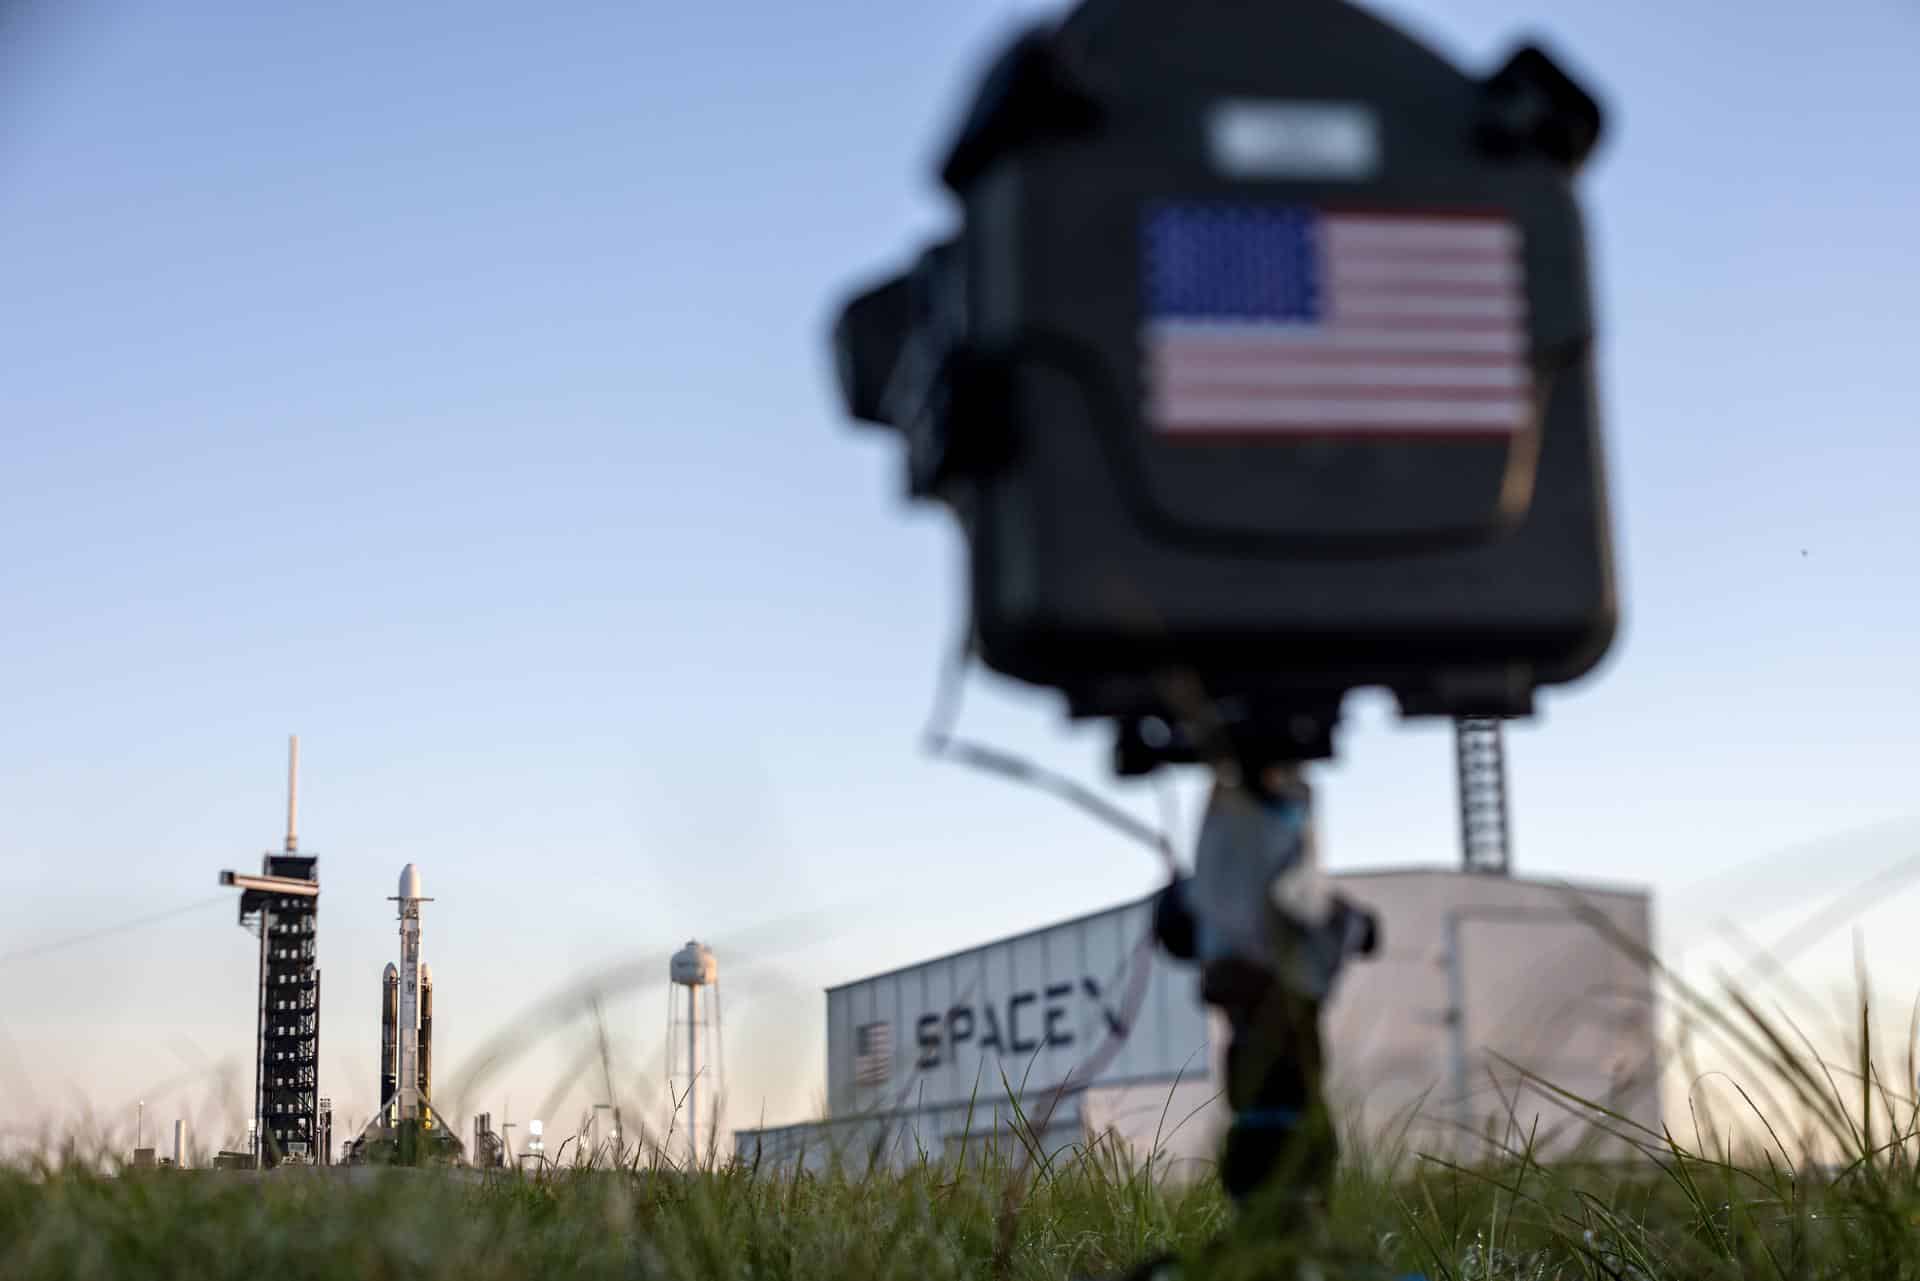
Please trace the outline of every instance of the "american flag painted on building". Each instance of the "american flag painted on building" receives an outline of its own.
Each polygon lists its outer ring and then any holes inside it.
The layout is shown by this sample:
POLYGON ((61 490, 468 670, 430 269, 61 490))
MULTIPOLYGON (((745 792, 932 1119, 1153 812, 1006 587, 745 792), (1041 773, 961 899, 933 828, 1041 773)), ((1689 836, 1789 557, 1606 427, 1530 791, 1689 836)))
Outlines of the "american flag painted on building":
POLYGON ((892 1067, 891 1025, 883 1021, 861 1025, 855 1031, 854 1077, 858 1085, 885 1085, 890 1078, 892 1067))
POLYGON ((1504 436, 1529 426, 1533 413, 1521 232, 1499 215, 1338 212, 1299 206, 1176 204, 1151 209, 1144 225, 1144 347, 1147 422, 1162 436, 1504 436))

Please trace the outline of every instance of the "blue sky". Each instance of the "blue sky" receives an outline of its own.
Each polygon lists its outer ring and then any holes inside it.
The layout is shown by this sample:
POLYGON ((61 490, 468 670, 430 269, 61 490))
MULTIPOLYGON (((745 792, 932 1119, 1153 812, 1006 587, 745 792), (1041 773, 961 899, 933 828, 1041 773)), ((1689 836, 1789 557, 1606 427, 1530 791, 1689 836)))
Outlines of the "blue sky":
MULTIPOLYGON (((955 614, 959 546, 937 513, 902 508, 893 447, 843 426, 829 382, 823 327, 843 289, 891 265, 950 215, 928 171, 970 78, 1026 5, 826 2, 810 6, 176 5, 79 4, 0 27, 0 352, 0 954, 214 896, 217 872, 278 841, 285 734, 305 742, 305 844, 323 856, 326 1082, 344 1115, 373 1106, 375 982, 394 945, 386 894, 404 861, 424 867, 446 1063, 539 993, 601 961, 727 937, 734 1093, 787 1120, 818 1097, 819 987, 1150 889, 1154 862, 1050 801, 918 757, 915 736, 955 614), (833 921, 766 938, 755 924, 817 910, 833 921)), ((1609 664, 1512 737, 1519 859, 1527 871, 1652 884, 1663 922, 1693 929, 1719 911, 1774 921, 1911 850, 1912 825, 1828 839, 1909 815, 1920 608, 1910 501, 1920 450, 1907 383, 1920 275, 1910 73, 1920 11, 1898 0, 1746 5, 1736 24, 1706 6, 1440 0, 1383 8, 1471 67, 1490 67, 1518 36, 1538 34, 1605 95, 1612 132, 1583 184, 1591 209, 1626 623, 1609 664), (1810 851, 1714 874, 1800 842, 1810 851)), ((0 1126, 121 1106, 159 1082, 249 1055, 250 950, 223 903, 145 930, 0 966, 0 1126)), ((1334 867, 1451 860, 1455 848, 1448 737, 1361 699, 1323 789, 1326 851, 1334 867)), ((969 696, 970 731, 1095 779, 1104 740, 1063 726, 1053 700, 982 678, 969 696)), ((1887 986, 1915 986, 1898 902, 1865 919, 1887 986)), ((664 988, 631 994, 615 1017, 638 1062, 664 1019, 664 988)), ((539 1057, 495 1090, 523 1110, 552 1077, 539 1057)))

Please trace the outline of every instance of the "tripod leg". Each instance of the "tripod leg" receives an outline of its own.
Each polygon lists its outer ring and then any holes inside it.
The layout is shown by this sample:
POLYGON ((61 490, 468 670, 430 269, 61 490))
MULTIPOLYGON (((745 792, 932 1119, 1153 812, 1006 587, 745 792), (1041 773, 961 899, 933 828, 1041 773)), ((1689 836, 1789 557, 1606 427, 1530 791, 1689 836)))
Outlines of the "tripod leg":
POLYGON ((1254 967, 1217 962, 1204 971, 1203 983, 1213 1004, 1227 1004, 1231 1026, 1226 1066, 1228 1100, 1233 1114, 1220 1161, 1221 1182, 1239 1211, 1231 1231, 1190 1259, 1160 1256, 1128 1274, 1127 1281, 1185 1281, 1215 1275, 1277 1281, 1328 1275, 1306 1262, 1314 1256, 1330 1193, 1337 1156, 1335 1131, 1322 1094, 1322 1064, 1318 1001, 1287 990, 1254 967), (1257 986, 1260 994, 1249 1003, 1214 1001, 1213 996, 1248 997, 1248 986, 1257 986))
POLYGON ((1318 1002, 1273 983, 1260 1003, 1245 1017, 1234 1020, 1226 1067, 1228 1099, 1234 1113, 1220 1162, 1223 1185, 1246 1217, 1257 1220, 1265 1231, 1291 1234, 1310 1225, 1326 1208, 1338 1155, 1337 1134, 1323 1094, 1323 1056, 1318 1002))
POLYGON ((1225 1067, 1227 1101, 1232 1113, 1219 1164, 1222 1184, 1238 1210, 1233 1228, 1195 1260, 1157 1259, 1134 1274, 1133 1281, 1156 1281, 1202 1275, 1227 1264, 1261 1280, 1316 1275, 1314 1259, 1330 1244, 1325 1229, 1339 1152, 1337 1130, 1327 1101, 1321 1015, 1344 958, 1372 950, 1374 935, 1370 914, 1326 890, 1319 881, 1310 828, 1311 793, 1296 768, 1266 770, 1256 788, 1217 783, 1202 826, 1194 874, 1171 885, 1155 905, 1155 933, 1171 955, 1200 964, 1202 1001, 1225 1014, 1229 1028, 1225 1067))

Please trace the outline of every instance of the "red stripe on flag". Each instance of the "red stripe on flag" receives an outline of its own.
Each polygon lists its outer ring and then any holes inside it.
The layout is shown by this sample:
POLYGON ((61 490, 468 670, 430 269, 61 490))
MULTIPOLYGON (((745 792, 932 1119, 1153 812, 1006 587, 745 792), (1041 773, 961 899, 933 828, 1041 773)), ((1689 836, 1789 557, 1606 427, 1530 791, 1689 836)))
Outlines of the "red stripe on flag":
POLYGON ((1335 428, 1313 427, 1263 428, 1197 423, 1163 426, 1157 434, 1160 439, 1181 443, 1282 445, 1321 442, 1348 443, 1364 442, 1453 444, 1467 442, 1506 445, 1516 433, 1509 427, 1463 427, 1451 424, 1424 426, 1393 425, 1374 428, 1335 428))
POLYGON ((1351 384, 1284 384, 1210 379, 1196 383, 1168 382, 1157 390, 1164 399, 1183 397, 1194 399, 1295 400, 1314 399, 1352 402, 1361 400, 1477 402, 1503 406, 1520 401, 1529 393, 1525 387, 1452 386, 1446 385, 1402 386, 1351 384))
POLYGON ((1169 364, 1215 367, 1251 366, 1276 369, 1376 367, 1402 369, 1485 369, 1498 368, 1525 369, 1525 363, 1515 354, 1496 352, 1447 352, 1316 348, 1290 351, 1277 349, 1277 345, 1229 345, 1207 342, 1188 345, 1175 352, 1161 348, 1149 349, 1148 369, 1163 373, 1169 364))

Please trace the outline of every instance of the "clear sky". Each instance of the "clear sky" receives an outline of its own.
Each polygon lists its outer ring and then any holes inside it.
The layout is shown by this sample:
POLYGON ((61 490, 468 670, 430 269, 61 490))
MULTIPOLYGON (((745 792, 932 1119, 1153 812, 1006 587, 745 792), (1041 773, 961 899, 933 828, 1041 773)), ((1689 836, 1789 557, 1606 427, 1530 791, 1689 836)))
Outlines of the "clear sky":
MULTIPOLYGON (((82 2, 11 9, 0 25, 0 892, 0 955, 150 913, 204 906, 146 929, 0 963, 0 1127, 59 1124, 82 1109, 130 1125, 134 1099, 217 1126, 209 1073, 249 1074, 253 955, 214 879, 280 839, 285 735, 304 739, 304 844, 323 858, 324 1081, 345 1126, 374 1106, 377 978, 395 949, 388 893, 403 862, 423 867, 444 1067, 538 996, 596 965, 710 936, 721 949, 735 1118, 799 1119, 821 1094, 821 986, 1149 890, 1155 863, 1052 800, 919 757, 915 737, 956 611, 958 540, 938 513, 903 508, 893 445, 845 427, 830 386, 824 325, 842 290, 891 265, 950 216, 929 168, 971 78, 1025 6, 976 3, 146 5, 82 2)), ((1916 812, 1912 743, 1920 711, 1912 302, 1920 293, 1912 70, 1920 13, 1908 0, 1741 5, 1424 0, 1385 8, 1471 67, 1490 68, 1518 36, 1537 34, 1605 95, 1612 131, 1588 175, 1626 623, 1609 664, 1510 740, 1522 869, 1652 885, 1662 925, 1695 938, 1718 913, 1778 923, 1920 845, 1914 825, 1830 839, 1916 812)), ((1451 861, 1456 849, 1448 736, 1362 699, 1323 789, 1323 831, 1333 867, 1451 861)), ((1064 728, 1053 700, 987 678, 973 684, 968 730, 1097 780, 1104 739, 1064 728)), ((1905 897, 1864 918, 1880 983, 1902 995, 1920 985, 1905 897)), ((560 1035, 469 1105, 528 1116, 576 1044, 560 1035)), ((657 1056, 664 980, 610 1009, 630 1063, 657 1056)), ((1149 788, 1119 794, 1151 815, 1149 788)))

